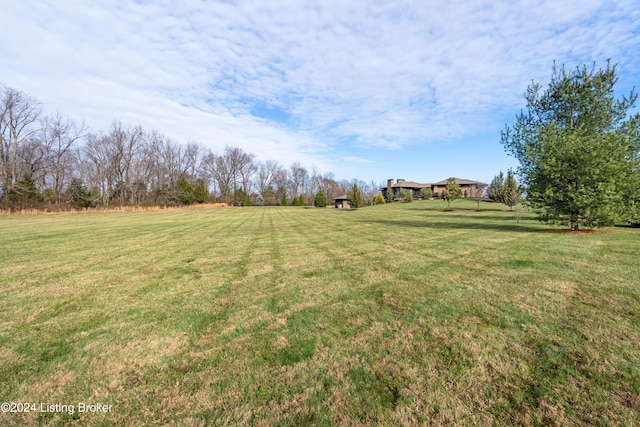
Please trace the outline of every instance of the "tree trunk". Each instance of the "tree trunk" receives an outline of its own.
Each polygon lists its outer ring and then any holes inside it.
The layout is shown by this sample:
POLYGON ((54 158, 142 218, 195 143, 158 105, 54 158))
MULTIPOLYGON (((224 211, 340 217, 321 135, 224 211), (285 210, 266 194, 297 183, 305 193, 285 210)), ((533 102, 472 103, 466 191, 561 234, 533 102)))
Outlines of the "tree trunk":
POLYGON ((571 216, 570 223, 570 229, 574 231, 579 231, 579 226, 578 217, 576 216, 571 216))

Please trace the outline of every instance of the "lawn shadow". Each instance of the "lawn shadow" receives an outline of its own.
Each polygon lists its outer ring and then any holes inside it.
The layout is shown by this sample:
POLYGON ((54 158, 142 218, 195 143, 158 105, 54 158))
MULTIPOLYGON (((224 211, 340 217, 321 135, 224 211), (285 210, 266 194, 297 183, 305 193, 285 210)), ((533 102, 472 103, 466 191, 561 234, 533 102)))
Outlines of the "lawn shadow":
POLYGON ((440 211, 444 212, 449 211, 479 212, 477 213, 488 212, 513 212, 508 207, 504 206, 487 206, 481 203, 481 209, 478 211, 476 204, 472 207, 465 207, 452 204, 450 208, 447 208, 447 204, 445 203, 441 205, 443 209, 434 209, 434 205, 430 205, 425 207, 420 206, 417 210, 434 211, 440 211))
POLYGON ((443 212, 443 216, 446 216, 446 218, 459 220, 459 219, 471 221, 471 222, 487 220, 492 221, 506 221, 511 220, 515 221, 514 217, 516 213, 511 212, 506 215, 484 214, 483 210, 479 212, 475 211, 471 214, 456 214, 452 212, 443 212), (475 213, 478 216, 474 216, 475 213))
POLYGON ((518 223, 512 218, 501 216, 492 217, 491 219, 502 221, 501 223, 496 223, 481 221, 491 218, 485 217, 474 219, 464 215, 455 215, 447 214, 447 217, 456 220, 448 221, 431 222, 427 220, 408 220, 394 219, 358 220, 361 222, 374 223, 397 227, 412 228, 435 229, 450 229, 491 230, 511 232, 538 233, 565 234, 615 234, 612 230, 589 229, 582 229, 577 231, 566 228, 559 227, 549 228, 543 228, 539 225, 534 226, 522 221, 518 223))
POLYGON ((633 224, 615 224, 614 227, 623 228, 627 228, 636 229, 640 228, 640 224, 635 224, 635 223, 633 224))
MULTIPOLYGON (((382 219, 368 220, 362 219, 361 222, 373 223, 383 225, 405 228, 442 229, 461 229, 492 230, 514 232, 543 232, 547 231, 538 227, 532 227, 526 224, 520 223, 516 223, 514 219, 512 223, 497 223, 477 222, 473 220, 469 220, 469 216, 458 215, 455 220, 445 222, 441 221, 437 222, 431 222, 427 220, 422 221, 418 220, 382 219), (463 217, 466 221, 456 220, 463 217)), ((500 217, 499 220, 504 220, 504 217, 500 217)), ((453 215, 449 215, 450 219, 453 215)), ((486 217, 481 219, 487 219, 486 217)))

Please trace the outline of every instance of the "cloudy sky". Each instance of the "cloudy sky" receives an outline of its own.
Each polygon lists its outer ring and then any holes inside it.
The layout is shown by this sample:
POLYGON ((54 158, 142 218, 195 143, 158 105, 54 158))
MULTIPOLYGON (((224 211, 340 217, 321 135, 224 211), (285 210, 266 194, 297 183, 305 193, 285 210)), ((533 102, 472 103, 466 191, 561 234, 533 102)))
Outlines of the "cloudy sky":
POLYGON ((226 145, 239 146, 263 159, 275 159, 286 165, 296 161, 342 178, 382 181, 393 177, 430 183, 451 176, 489 181, 498 171, 518 165, 500 146, 500 132, 524 106, 523 93, 532 79, 547 85, 554 60, 571 68, 583 64, 606 65, 607 58, 618 64, 621 94, 640 84, 640 1, 591 0, 389 1, 335 0, 145 1, 5 0, 0 15, 0 83, 39 98, 47 112, 58 111, 77 120, 84 119, 93 131, 107 130, 113 120, 155 129, 179 141, 196 141, 219 153, 226 145))

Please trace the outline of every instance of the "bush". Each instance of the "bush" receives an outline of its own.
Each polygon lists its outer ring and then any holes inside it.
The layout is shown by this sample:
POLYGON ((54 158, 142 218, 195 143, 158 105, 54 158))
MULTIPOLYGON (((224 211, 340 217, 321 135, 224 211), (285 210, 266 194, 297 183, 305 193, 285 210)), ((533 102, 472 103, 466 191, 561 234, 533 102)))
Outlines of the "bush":
POLYGON ((397 197, 404 202, 412 202, 413 200, 412 192, 401 188, 398 193, 397 197))
POLYGON ((420 193, 421 197, 425 199, 429 199, 433 196, 433 192, 431 188, 422 188, 420 191, 420 193))
POLYGON ((385 204, 385 200, 384 196, 380 194, 376 194, 373 198, 373 203, 374 205, 385 204))

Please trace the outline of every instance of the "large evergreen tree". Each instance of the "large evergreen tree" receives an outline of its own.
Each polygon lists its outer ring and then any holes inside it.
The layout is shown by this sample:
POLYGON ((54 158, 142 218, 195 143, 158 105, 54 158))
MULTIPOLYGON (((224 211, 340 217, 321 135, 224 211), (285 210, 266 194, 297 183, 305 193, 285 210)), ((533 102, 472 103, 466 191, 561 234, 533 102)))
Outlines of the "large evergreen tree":
POLYGON ((506 127, 501 139, 506 150, 520 161, 520 174, 527 192, 527 202, 543 221, 567 223, 576 231, 581 223, 589 227, 608 226, 628 215, 631 188, 638 166, 638 126, 640 115, 628 116, 638 96, 632 91, 628 97, 615 98, 614 87, 617 81, 615 66, 608 63, 605 69, 581 67, 570 71, 554 68, 549 86, 545 91, 539 84, 531 83, 526 92, 527 109, 519 114, 515 125, 506 127))

